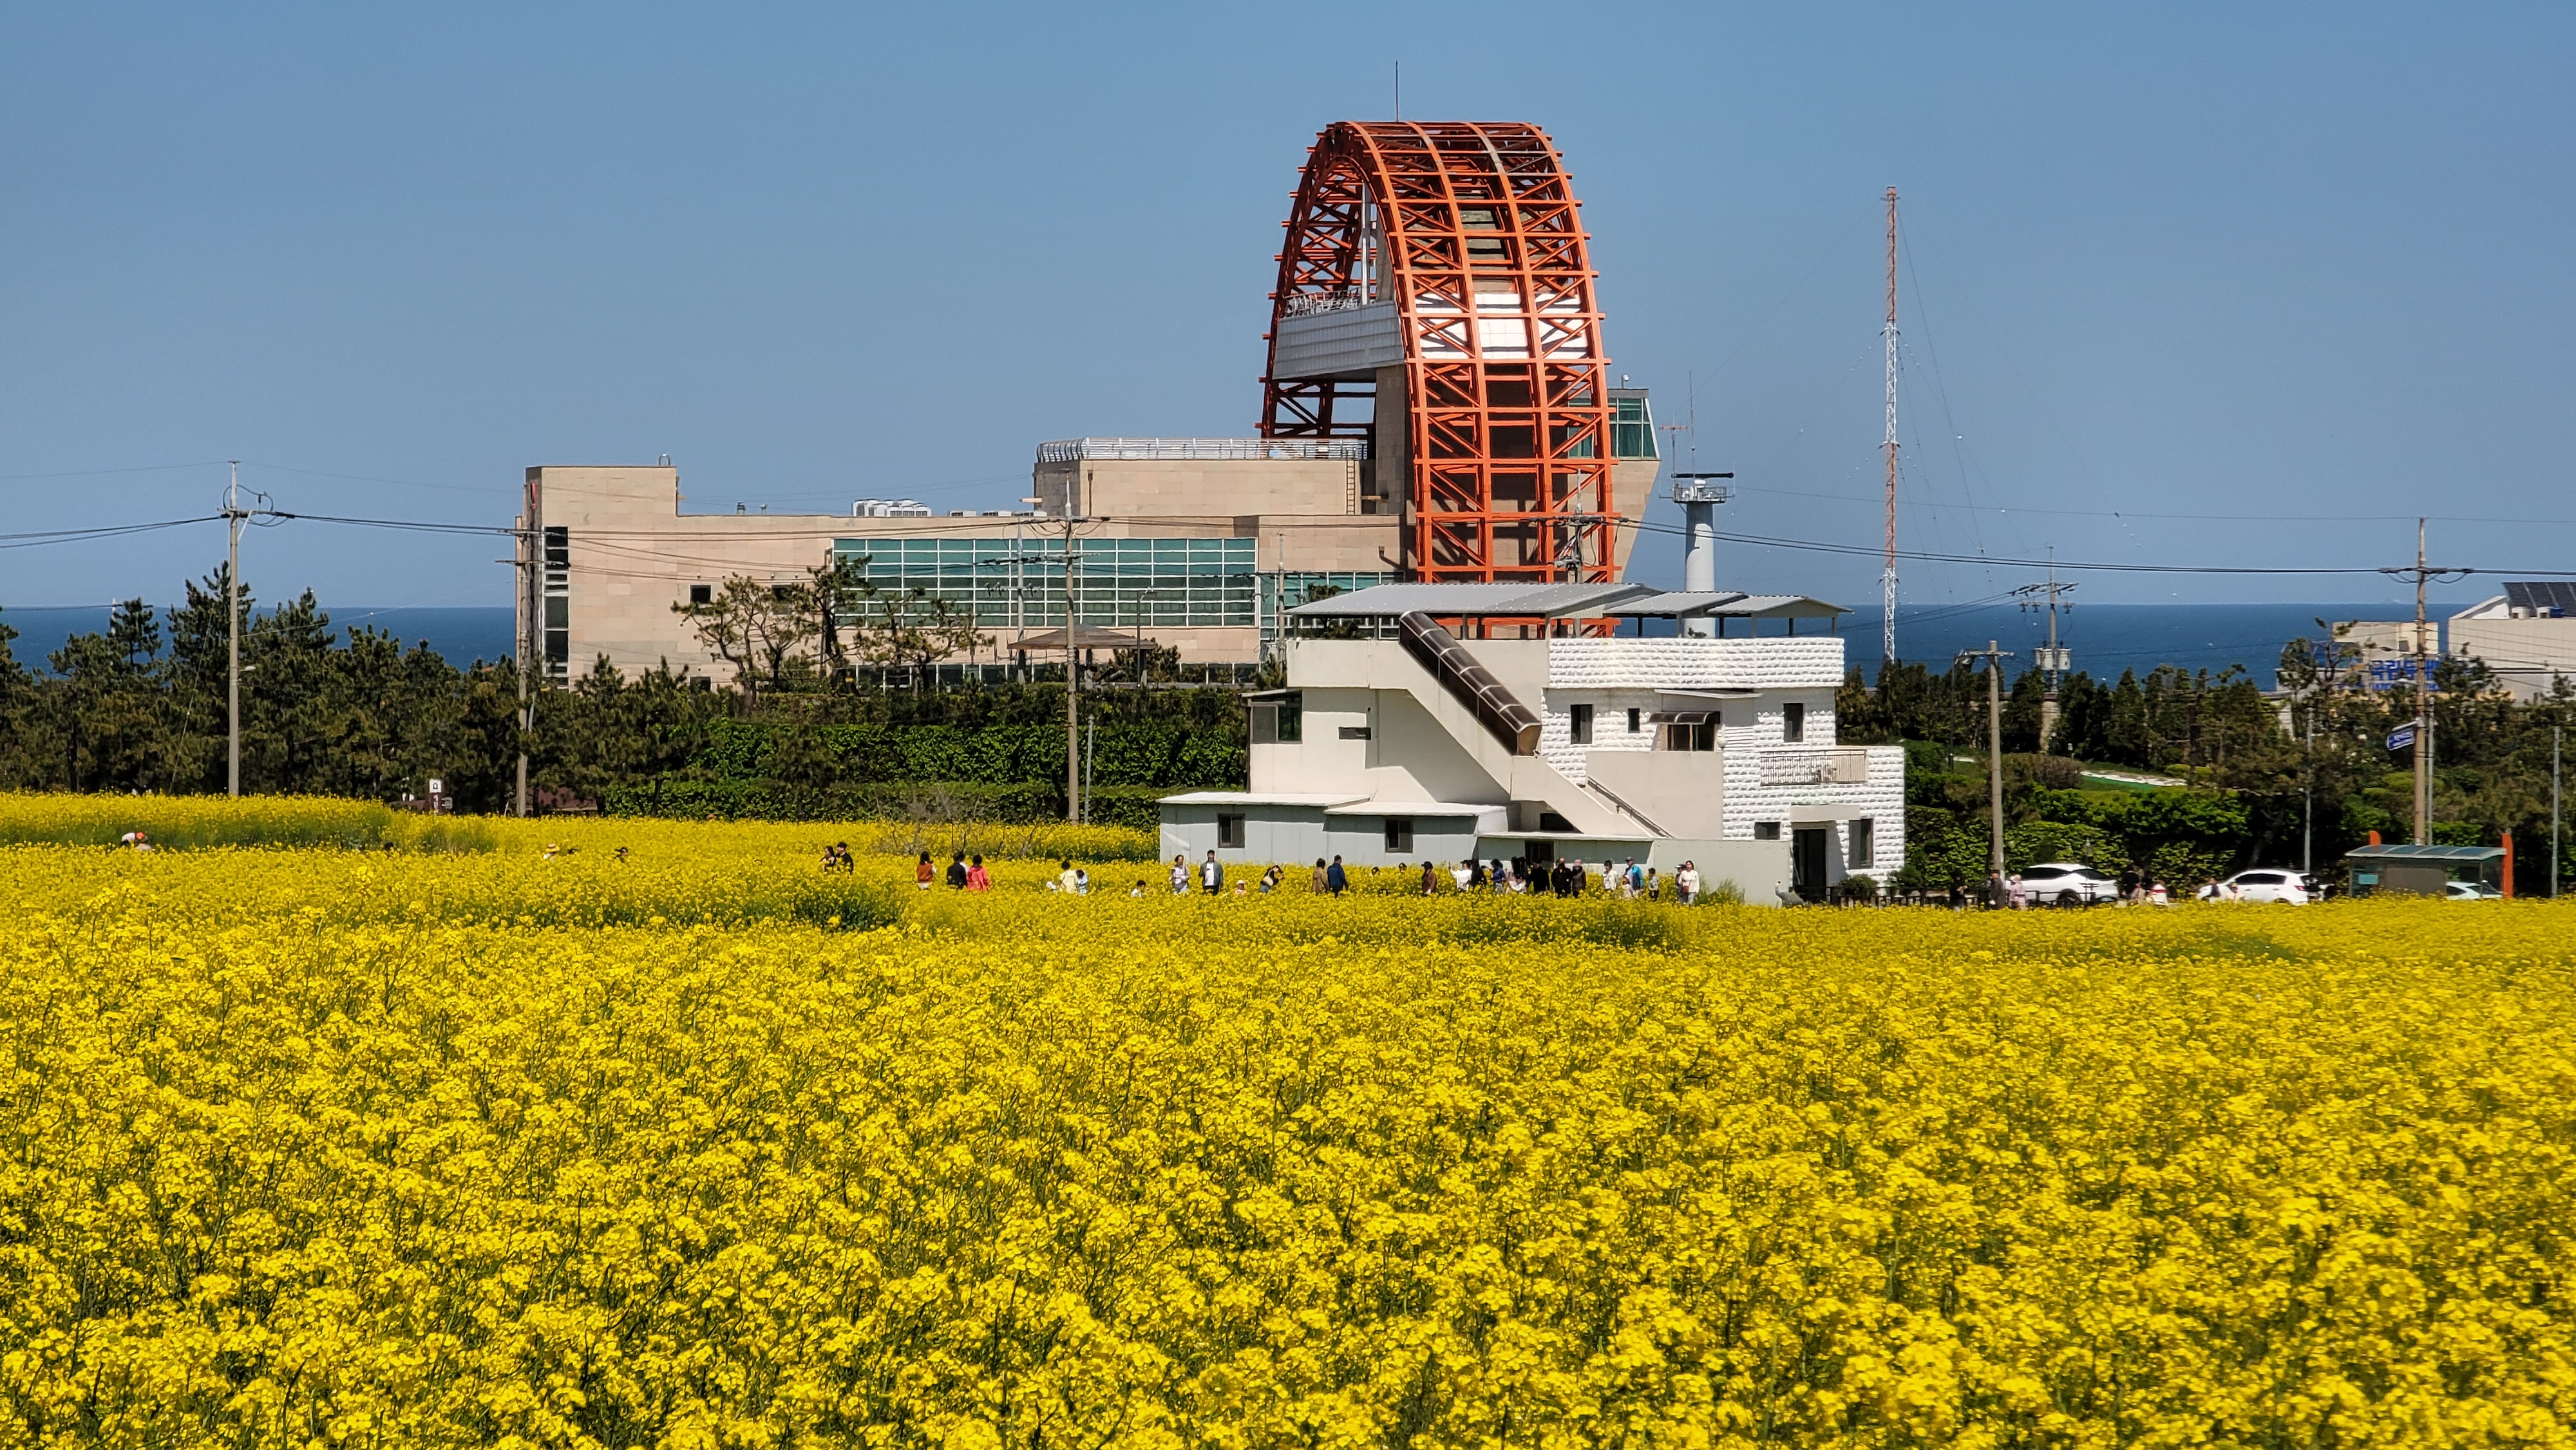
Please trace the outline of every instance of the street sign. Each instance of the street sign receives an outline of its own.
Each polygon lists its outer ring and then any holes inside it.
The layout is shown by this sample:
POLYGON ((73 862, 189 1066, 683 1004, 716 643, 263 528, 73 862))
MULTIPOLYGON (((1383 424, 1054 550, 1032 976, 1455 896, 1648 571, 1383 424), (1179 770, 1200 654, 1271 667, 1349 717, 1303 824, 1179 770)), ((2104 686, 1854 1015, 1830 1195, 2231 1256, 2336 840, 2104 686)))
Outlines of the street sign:
POLYGON ((2413 746, 2416 740, 2417 732, 2415 725, 2407 725, 2399 728, 2391 732, 2386 739, 2386 748, 2392 751, 2404 749, 2413 746))

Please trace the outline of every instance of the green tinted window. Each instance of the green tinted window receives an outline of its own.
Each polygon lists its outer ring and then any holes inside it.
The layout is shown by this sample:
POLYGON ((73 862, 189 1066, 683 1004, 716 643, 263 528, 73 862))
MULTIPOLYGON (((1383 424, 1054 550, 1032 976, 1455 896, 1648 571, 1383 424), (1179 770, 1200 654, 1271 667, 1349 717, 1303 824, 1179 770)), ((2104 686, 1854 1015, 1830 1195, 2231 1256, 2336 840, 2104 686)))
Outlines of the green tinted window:
POLYGON ((1646 397, 1613 397, 1612 454, 1615 459, 1653 459, 1658 456, 1653 435, 1653 425, 1646 397))

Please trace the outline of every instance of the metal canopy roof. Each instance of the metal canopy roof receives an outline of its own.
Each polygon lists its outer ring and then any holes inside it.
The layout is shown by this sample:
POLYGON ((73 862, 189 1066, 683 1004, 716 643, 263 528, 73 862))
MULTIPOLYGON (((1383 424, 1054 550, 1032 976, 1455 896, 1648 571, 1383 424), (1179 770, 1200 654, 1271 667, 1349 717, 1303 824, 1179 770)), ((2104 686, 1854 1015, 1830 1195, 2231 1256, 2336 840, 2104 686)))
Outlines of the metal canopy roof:
POLYGON ((1805 596, 1756 596, 1733 591, 1657 593, 1645 598, 1628 601, 1603 611, 1604 616, 1620 618, 1659 618, 1740 617, 1763 618, 1830 618, 1850 610, 1805 596))
POLYGON ((1377 800, 1371 799, 1352 804, 1327 807, 1323 813, 1329 816, 1345 816, 1471 818, 1508 809, 1504 804, 1480 805, 1466 803, 1377 800))
POLYGON ((1285 806, 1327 809, 1365 800, 1365 797, 1341 794, 1295 793, 1261 793, 1222 791, 1194 791, 1158 798, 1157 804, 1168 805, 1259 806, 1285 806))
MULTIPOLYGON (((1153 636, 1083 624, 1077 626, 1073 641, 1074 647, 1084 649, 1128 650, 1158 646, 1153 636)), ((1019 651, 1059 651, 1067 648, 1067 631, 1060 628, 1028 635, 1023 638, 1006 642, 1008 648, 1019 651)))
POLYGON ((1641 584, 1399 583, 1378 585, 1295 606, 1287 613, 1302 618, 1397 616, 1417 612, 1446 617, 1525 617, 1546 618, 1604 616, 1618 612, 1608 606, 1657 594, 1653 587, 1641 584))
POLYGON ((2383 844, 2356 848, 2345 853, 2348 859, 2450 861, 2481 861, 2501 858, 2504 853, 2501 846, 2458 846, 2403 844, 2383 844))

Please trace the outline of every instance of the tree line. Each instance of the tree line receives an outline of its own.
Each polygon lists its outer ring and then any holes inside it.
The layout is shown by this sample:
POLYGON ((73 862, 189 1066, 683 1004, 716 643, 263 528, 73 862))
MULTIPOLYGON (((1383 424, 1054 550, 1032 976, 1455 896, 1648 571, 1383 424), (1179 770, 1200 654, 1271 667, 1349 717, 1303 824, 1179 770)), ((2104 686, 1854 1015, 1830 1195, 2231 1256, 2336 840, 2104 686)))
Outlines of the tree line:
MULTIPOLYGON (((247 793, 316 794, 403 802, 440 780, 459 811, 505 811, 513 803, 518 752, 528 751, 533 792, 544 809, 600 806, 693 815, 843 814, 922 810, 1060 817, 1064 810, 1064 690, 1044 679, 946 690, 924 685, 955 614, 893 592, 839 594, 821 579, 782 591, 736 579, 692 612, 692 624, 723 641, 730 681, 667 665, 626 675, 600 661, 566 685, 537 685, 531 730, 520 730, 518 665, 509 658, 458 665, 376 628, 338 629, 311 593, 263 610, 246 588, 241 596, 242 788, 247 793), (826 596, 874 614, 833 633, 851 641, 839 669, 821 647, 826 596)), ((184 586, 184 602, 161 612, 136 599, 117 607, 106 630, 74 635, 33 669, 10 648, 18 633, 0 615, 0 789, 213 794, 226 789, 226 575, 220 570, 184 586)), ((1136 817, 1140 792, 1240 782, 1246 725, 1232 690, 1177 688, 1168 650, 1089 670, 1084 699, 1090 772, 1119 818, 1136 817)))
MULTIPOLYGON (((2386 738, 2418 713, 2415 688, 2365 689, 2350 645, 2302 638, 2288 642, 2277 666, 2281 697, 2270 697, 2238 667, 2214 674, 2167 666, 2105 682, 2079 672, 2062 679, 2055 730, 2041 739, 2045 675, 2030 669, 2013 678, 2000 712, 2008 778, 2007 827, 2076 827, 2082 777, 2075 761, 2165 774, 2226 802, 2242 823, 2230 829, 2204 815, 2177 837, 2189 846, 2169 858, 2171 876, 2299 862, 2313 800, 2313 860, 2326 866, 2376 833, 2390 843, 2413 839, 2413 761, 2406 749, 2389 750, 2386 738)), ((2520 883, 2546 882, 2551 821, 2552 732, 2576 723, 2576 692, 2562 679, 2539 701, 2516 702, 2477 659, 2444 657, 2433 668, 2433 836, 2441 843, 2495 845, 2512 833, 2520 883)), ((1897 664, 1872 689, 1853 671, 1839 695, 1837 729, 1846 743, 1923 743, 1909 758, 1909 844, 1934 885, 1967 861, 1982 878, 1987 840, 1987 680, 1980 669, 1897 664)), ((2033 831, 2032 845, 2069 837, 2033 831)))
MULTIPOLYGON (((668 665, 624 676, 600 663, 564 685, 536 689, 533 730, 520 731, 515 661, 454 662, 372 627, 340 632, 310 593, 265 610, 242 595, 243 789, 403 801, 439 778, 461 811, 509 809, 523 747, 541 806, 737 816, 886 814, 1062 816, 1066 770, 1061 684, 1041 681, 929 689, 929 670, 972 632, 971 623, 913 591, 868 591, 825 569, 786 588, 733 579, 686 613, 733 678, 720 680, 668 665)), ((2411 688, 2362 689, 2342 647, 2298 639, 2279 662, 2286 706, 2237 669, 2067 676, 2053 733, 2041 740, 2043 675, 2027 670, 2012 680, 2002 711, 2011 826, 2031 851, 2083 840, 2181 871, 2297 862, 2312 791, 2315 859, 2328 863, 2375 831, 2392 841, 2412 838, 2412 761, 2384 740, 2417 709, 2411 688), (2070 761, 2167 773, 2217 802, 2186 820, 2112 815, 2070 761)), ((130 600, 103 631, 75 635, 33 669, 10 651, 15 632, 0 617, 0 789, 208 793, 225 789, 226 578, 219 567, 166 612, 130 600)), ((2518 704, 2476 660, 2445 658, 2435 666, 2435 837, 2488 845, 2512 832, 2521 880, 2543 880, 2548 842, 2551 730, 2576 720, 2576 690, 2518 704)), ((1245 717, 1233 690, 1179 688, 1169 651, 1106 660, 1086 695, 1084 751, 1096 818, 1150 824, 1155 793, 1244 781, 1245 717)), ((1908 834, 1923 882, 1984 859, 1986 680, 1974 668, 1896 664, 1872 688, 1851 674, 1838 699, 1838 733, 1847 744, 1910 742, 1908 834)))

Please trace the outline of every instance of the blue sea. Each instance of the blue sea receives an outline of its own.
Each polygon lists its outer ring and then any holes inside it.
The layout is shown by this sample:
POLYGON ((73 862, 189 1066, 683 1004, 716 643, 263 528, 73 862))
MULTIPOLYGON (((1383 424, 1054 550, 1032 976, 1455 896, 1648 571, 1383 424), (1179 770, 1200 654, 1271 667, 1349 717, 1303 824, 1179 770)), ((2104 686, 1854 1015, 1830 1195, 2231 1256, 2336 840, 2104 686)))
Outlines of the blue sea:
MULTIPOLYGON (((2283 647, 2294 638, 2328 638, 2318 621, 2410 619, 2412 603, 2374 602, 2230 604, 2081 604, 2058 614, 2058 641, 2069 652, 2071 669, 2109 680, 2130 669, 2142 676, 2162 664, 2214 674, 2238 665, 2263 688, 2273 688, 2283 647)), ((2015 657, 2006 664, 2008 677, 2031 665, 2033 647, 2047 645, 2048 617, 2011 606, 1952 607, 1899 605, 1897 616, 1898 658, 1944 668, 1959 650, 1983 649, 1990 640, 2015 657)), ((1839 632, 1848 640, 1847 659, 1873 681, 1878 670, 1881 610, 1873 607, 1842 618, 1839 632)), ((2428 606, 2428 616, 2437 619, 2477 601, 2469 599, 2428 606)))
MULTIPOLYGON (((343 640, 352 628, 367 627, 392 634, 408 648, 423 642, 454 664, 464 667, 477 659, 496 660, 513 652, 514 613, 511 608, 487 606, 325 610, 343 640)), ((75 633, 104 631, 110 611, 101 605, 71 607, 0 607, 0 621, 20 632, 9 647, 21 665, 42 669, 45 658, 75 633)))
MULTIPOLYGON (((2070 650, 2072 668, 2114 680, 2125 669, 2143 674, 2162 664, 2215 673, 2237 664, 2266 689, 2272 686, 2282 646, 2295 637, 2320 637, 2317 620, 2408 618, 2412 606, 2383 601, 2363 603, 2235 604, 2083 604, 2059 615, 2060 642, 2070 650)), ((1899 606, 1898 647, 1900 658, 1943 666, 1958 652, 1994 641, 2027 666, 2032 646, 2046 643, 2046 618, 2008 606, 1899 606)), ((513 615, 507 607, 328 610, 336 627, 368 626, 393 633, 408 646, 422 641, 456 664, 501 658, 512 649, 513 615)), ((19 661, 35 668, 73 632, 102 630, 108 613, 101 605, 72 608, 7 608, 0 619, 21 632, 12 649, 19 661)), ((1874 679, 1878 664, 1879 616, 1873 607, 1843 618, 1839 631, 1850 643, 1847 658, 1874 679)), ((2454 600, 2435 606, 2437 617, 2472 601, 2454 600)))

